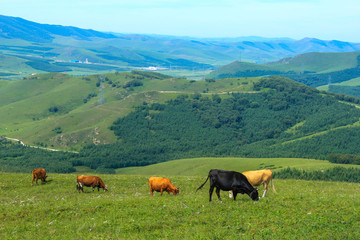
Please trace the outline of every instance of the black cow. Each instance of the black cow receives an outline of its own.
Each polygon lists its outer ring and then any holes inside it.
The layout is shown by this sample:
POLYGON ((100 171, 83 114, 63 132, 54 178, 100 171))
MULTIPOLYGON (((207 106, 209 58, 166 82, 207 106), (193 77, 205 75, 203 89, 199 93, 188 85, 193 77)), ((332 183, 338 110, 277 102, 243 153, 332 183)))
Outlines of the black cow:
POLYGON ((229 171, 214 169, 209 171, 208 177, 204 183, 195 191, 197 191, 203 187, 210 177, 210 180, 209 201, 211 201, 213 191, 216 186, 216 194, 221 202, 220 194, 220 190, 228 191, 232 190, 235 201, 238 193, 244 194, 244 193, 248 194, 251 199, 255 201, 259 200, 258 193, 257 189, 252 186, 248 181, 246 177, 241 173, 233 171, 229 171))

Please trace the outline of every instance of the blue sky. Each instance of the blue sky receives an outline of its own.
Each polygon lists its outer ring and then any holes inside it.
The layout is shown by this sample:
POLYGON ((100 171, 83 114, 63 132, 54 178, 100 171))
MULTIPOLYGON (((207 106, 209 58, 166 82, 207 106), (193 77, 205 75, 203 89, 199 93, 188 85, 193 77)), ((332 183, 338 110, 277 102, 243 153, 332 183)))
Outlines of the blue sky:
POLYGON ((121 33, 158 34, 180 36, 205 37, 232 37, 251 36, 274 37, 288 37, 296 39, 301 39, 305 37, 313 37, 325 40, 338 40, 356 42, 360 42, 360 0, 226 0, 96 0, 0 0, 0 15, 20 17, 34 22, 71 26, 102 31, 109 31, 121 33))

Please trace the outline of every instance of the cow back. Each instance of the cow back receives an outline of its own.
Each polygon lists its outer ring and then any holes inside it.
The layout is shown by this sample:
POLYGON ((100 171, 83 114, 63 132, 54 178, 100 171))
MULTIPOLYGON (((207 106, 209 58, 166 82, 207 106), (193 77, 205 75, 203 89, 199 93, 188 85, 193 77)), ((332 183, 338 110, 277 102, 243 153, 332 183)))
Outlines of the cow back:
POLYGON ((265 170, 248 171, 243 173, 246 177, 250 183, 250 184, 254 186, 258 186, 265 182, 267 182, 267 183, 272 180, 272 170, 268 169, 263 169, 265 170))
POLYGON ((169 192, 170 191, 176 194, 178 193, 178 189, 172 184, 169 178, 159 177, 150 177, 149 180, 149 186, 151 190, 157 191, 161 191, 161 189, 162 189, 169 192))

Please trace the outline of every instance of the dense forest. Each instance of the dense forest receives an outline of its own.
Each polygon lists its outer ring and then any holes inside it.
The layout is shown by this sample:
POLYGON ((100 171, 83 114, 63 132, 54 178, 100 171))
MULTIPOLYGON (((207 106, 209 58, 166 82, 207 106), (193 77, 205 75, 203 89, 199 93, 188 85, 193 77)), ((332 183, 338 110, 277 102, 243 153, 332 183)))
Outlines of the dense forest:
POLYGON ((286 72, 277 71, 273 70, 249 70, 241 71, 233 73, 227 73, 219 74, 217 78, 225 78, 248 77, 257 77, 269 75, 276 75, 292 79, 298 82, 306 84, 306 85, 316 87, 329 84, 330 83, 338 83, 346 81, 355 78, 360 77, 360 67, 355 67, 357 68, 345 69, 340 71, 336 71, 327 73, 321 73, 307 72, 297 73, 292 71, 286 72))
MULTIPOLYGON (((347 163, 342 159, 349 154, 356 156, 360 154, 360 150, 357 144, 360 140, 360 126, 356 125, 360 117, 360 110, 352 105, 339 102, 348 100, 343 96, 324 93, 310 87, 282 77, 268 77, 254 83, 255 93, 239 93, 211 95, 207 94, 180 95, 175 99, 170 100, 163 104, 157 103, 149 104, 145 102, 128 115, 115 121, 110 128, 118 138, 117 143, 102 145, 90 145, 83 148, 79 154, 62 152, 48 152, 34 148, 24 147, 19 144, 10 144, 5 139, 1 140, 1 146, 0 157, 3 170, 21 171, 39 166, 45 167, 54 172, 72 172, 76 166, 86 166, 101 172, 113 173, 116 168, 147 165, 182 158, 221 156, 254 157, 299 157, 323 159, 331 158, 333 162, 347 163)), ((349 102, 355 102, 358 98, 351 98, 349 102)), ((349 162, 357 164, 357 159, 349 162)))
POLYGON ((57 151, 59 152, 45 150, 37 148, 28 147, 24 146, 19 143, 14 143, 10 141, 0 137, 0 171, 5 172, 28 172, 36 168, 45 167, 49 172, 64 173, 74 172, 73 162, 76 158, 78 154, 66 152, 57 151))
POLYGON ((84 157, 81 164, 95 168, 102 166, 106 168, 116 168, 130 166, 141 166, 179 158, 210 156, 274 157, 304 157, 324 159, 331 153, 345 153, 360 154, 360 150, 355 146, 360 138, 360 128, 341 128, 345 126, 357 122, 360 116, 360 111, 353 106, 340 103, 333 97, 320 94, 317 90, 295 82, 278 77, 272 77, 260 81, 254 86, 255 90, 269 89, 256 94, 244 93, 236 93, 225 95, 216 95, 208 96, 199 94, 189 95, 182 95, 164 104, 144 104, 127 116, 116 121, 111 128, 119 139, 119 143, 99 146, 88 146, 80 153, 84 157), (310 139, 305 137, 313 134, 318 134, 310 139))
POLYGON ((321 171, 314 171, 308 172, 310 171, 301 170, 293 168, 287 168, 274 173, 274 178, 287 179, 292 179, 313 180, 332 181, 355 182, 360 183, 360 169, 354 168, 334 167, 334 168, 321 171))

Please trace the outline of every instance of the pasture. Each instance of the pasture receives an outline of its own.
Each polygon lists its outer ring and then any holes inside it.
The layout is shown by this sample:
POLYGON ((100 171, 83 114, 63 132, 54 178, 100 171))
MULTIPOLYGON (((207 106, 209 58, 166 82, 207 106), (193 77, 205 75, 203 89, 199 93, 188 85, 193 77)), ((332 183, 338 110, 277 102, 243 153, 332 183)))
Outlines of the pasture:
MULTIPOLYGON (((156 193, 150 198, 147 175, 99 175, 109 187, 109 192, 98 191, 92 192, 90 188, 86 188, 84 193, 78 193, 75 186, 76 174, 58 174, 48 173, 48 183, 31 186, 31 174, 0 173, 1 178, 0 187, 0 239, 7 239, 360 239, 360 185, 356 183, 324 182, 316 181, 284 180, 274 179, 277 195, 270 190, 266 197, 254 202, 246 195, 239 195, 237 201, 227 198, 227 192, 220 192, 224 202, 219 202, 214 193, 212 202, 208 202, 209 182, 195 194, 195 190, 205 181, 206 176, 168 176, 176 187, 182 187, 178 196, 156 193)), ((260 187, 260 193, 264 188, 260 187)))

